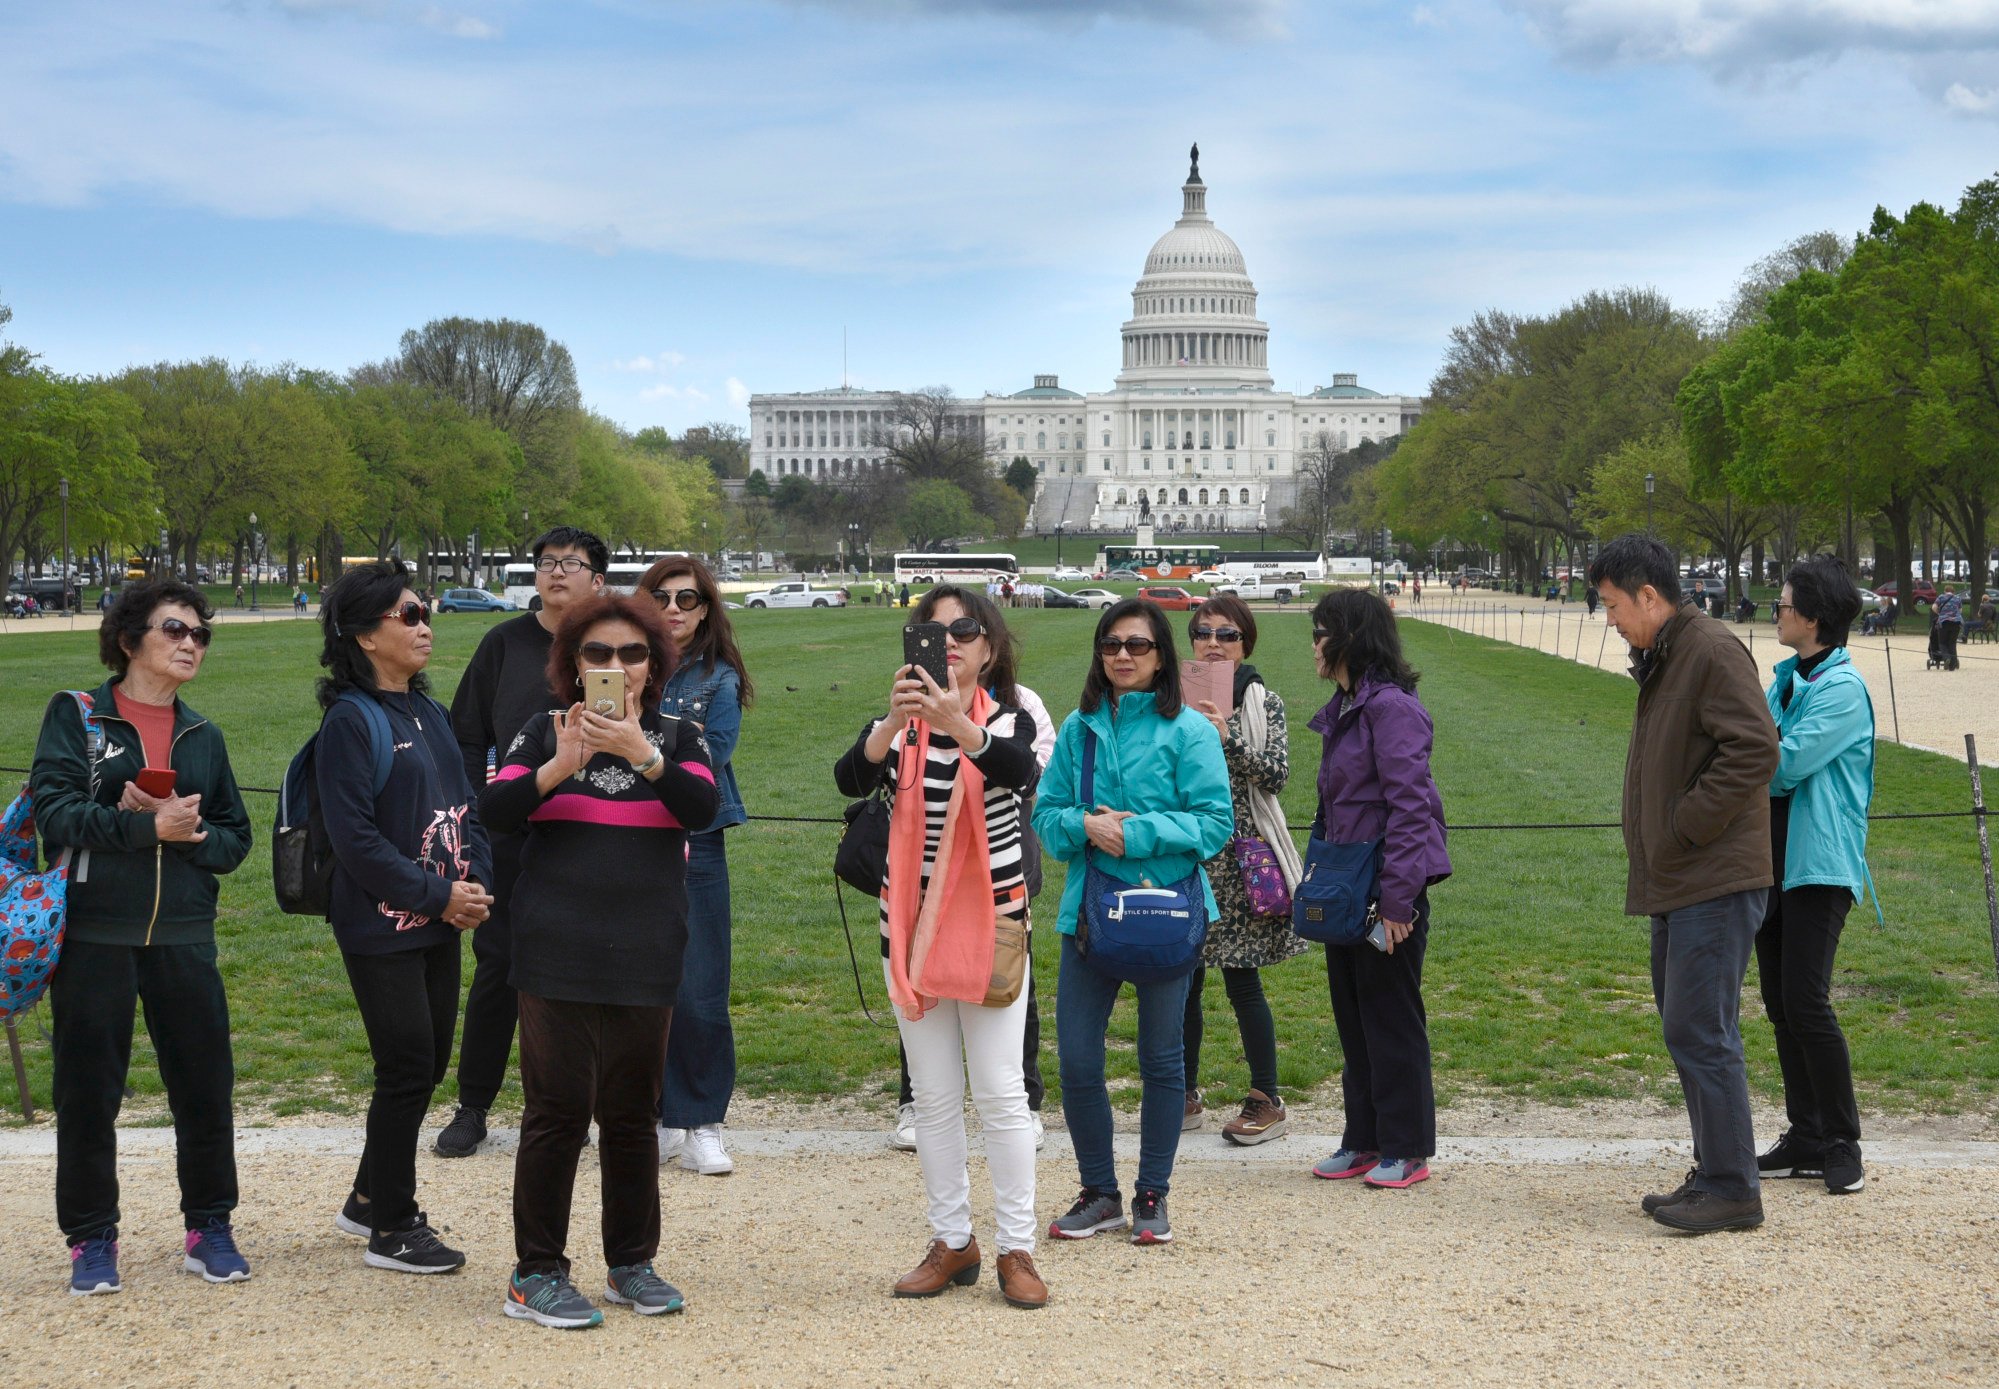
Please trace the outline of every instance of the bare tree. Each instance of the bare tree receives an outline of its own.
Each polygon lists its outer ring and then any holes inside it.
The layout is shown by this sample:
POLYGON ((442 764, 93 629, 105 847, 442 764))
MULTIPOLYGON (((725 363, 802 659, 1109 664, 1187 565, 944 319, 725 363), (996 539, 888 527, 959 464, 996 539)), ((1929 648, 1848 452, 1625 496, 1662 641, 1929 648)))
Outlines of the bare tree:
POLYGON ((1730 336, 1762 318, 1768 300, 1777 291, 1809 269, 1835 275, 1853 253, 1853 240, 1830 230, 1803 235, 1750 266, 1739 281, 1730 300, 1723 311, 1722 332, 1730 336))
POLYGON ((1351 518, 1355 479, 1394 450, 1395 439, 1383 444, 1368 440, 1349 450, 1341 447, 1338 434, 1322 429, 1308 435, 1298 458, 1298 488, 1296 504, 1283 510, 1276 529, 1316 548, 1323 548, 1334 529, 1351 518))
POLYGON ((461 403, 469 413, 506 431, 520 443, 553 415, 578 410, 581 402, 573 361, 567 348, 536 325, 507 319, 479 320, 455 317, 436 320, 402 335, 399 356, 384 368, 393 378, 415 382, 461 403))

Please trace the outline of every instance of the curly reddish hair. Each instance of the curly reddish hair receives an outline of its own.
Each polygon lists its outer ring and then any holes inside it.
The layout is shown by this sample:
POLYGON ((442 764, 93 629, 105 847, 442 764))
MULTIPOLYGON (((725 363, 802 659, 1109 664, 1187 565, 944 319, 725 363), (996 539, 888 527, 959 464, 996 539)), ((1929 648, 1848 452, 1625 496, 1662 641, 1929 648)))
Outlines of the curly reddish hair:
POLYGON ((643 632, 650 651, 648 679, 639 701, 642 711, 654 708, 674 667, 673 642, 651 597, 606 594, 582 600, 572 606, 555 632, 546 669, 552 696, 565 708, 574 701, 580 648, 589 629, 598 623, 615 620, 628 622, 643 632))

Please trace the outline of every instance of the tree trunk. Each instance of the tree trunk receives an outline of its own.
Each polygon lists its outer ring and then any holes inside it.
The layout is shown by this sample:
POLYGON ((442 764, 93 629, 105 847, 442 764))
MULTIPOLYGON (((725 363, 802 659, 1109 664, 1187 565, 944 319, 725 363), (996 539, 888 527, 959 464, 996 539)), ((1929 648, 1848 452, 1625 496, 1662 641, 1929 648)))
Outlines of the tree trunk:
POLYGON ((1913 598, 1913 575, 1912 571, 1913 549, 1912 538, 1914 502, 1907 497, 1895 497, 1881 507, 1881 513, 1888 522, 1894 545, 1895 573, 1891 576, 1897 584, 1897 604, 1905 612, 1912 612, 1913 598))

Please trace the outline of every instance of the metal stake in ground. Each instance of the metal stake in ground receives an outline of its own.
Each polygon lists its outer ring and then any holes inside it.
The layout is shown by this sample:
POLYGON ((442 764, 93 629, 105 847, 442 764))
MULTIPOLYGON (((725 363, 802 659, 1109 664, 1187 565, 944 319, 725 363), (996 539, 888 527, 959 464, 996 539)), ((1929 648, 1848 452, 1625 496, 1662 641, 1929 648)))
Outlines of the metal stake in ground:
POLYGON ((1999 891, 1995 891, 1995 884, 1989 834, 1982 793, 1981 773, 1976 754, 1975 736, 1967 732, 1965 739, 1973 796, 1973 804, 1984 876, 1988 916, 1994 953, 1995 971, 1999 973, 1999 891))
POLYGON ((1888 682, 1891 702, 1891 714, 1894 730, 1894 740, 1897 744, 1901 743, 1899 728, 1899 714, 1896 698, 1892 666, 1892 645, 1888 638, 1884 636, 1884 657, 1886 661, 1888 682))

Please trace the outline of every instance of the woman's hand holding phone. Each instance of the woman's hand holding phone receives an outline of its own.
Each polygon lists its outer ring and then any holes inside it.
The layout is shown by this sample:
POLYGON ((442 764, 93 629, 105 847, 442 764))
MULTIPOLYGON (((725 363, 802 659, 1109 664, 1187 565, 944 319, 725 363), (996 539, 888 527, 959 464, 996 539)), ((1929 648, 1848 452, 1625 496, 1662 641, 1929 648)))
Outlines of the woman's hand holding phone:
POLYGON ((581 737, 588 756, 601 752, 619 756, 634 764, 648 761, 654 751, 638 719, 638 693, 629 691, 626 695, 624 717, 610 718, 591 710, 581 710, 581 737))

